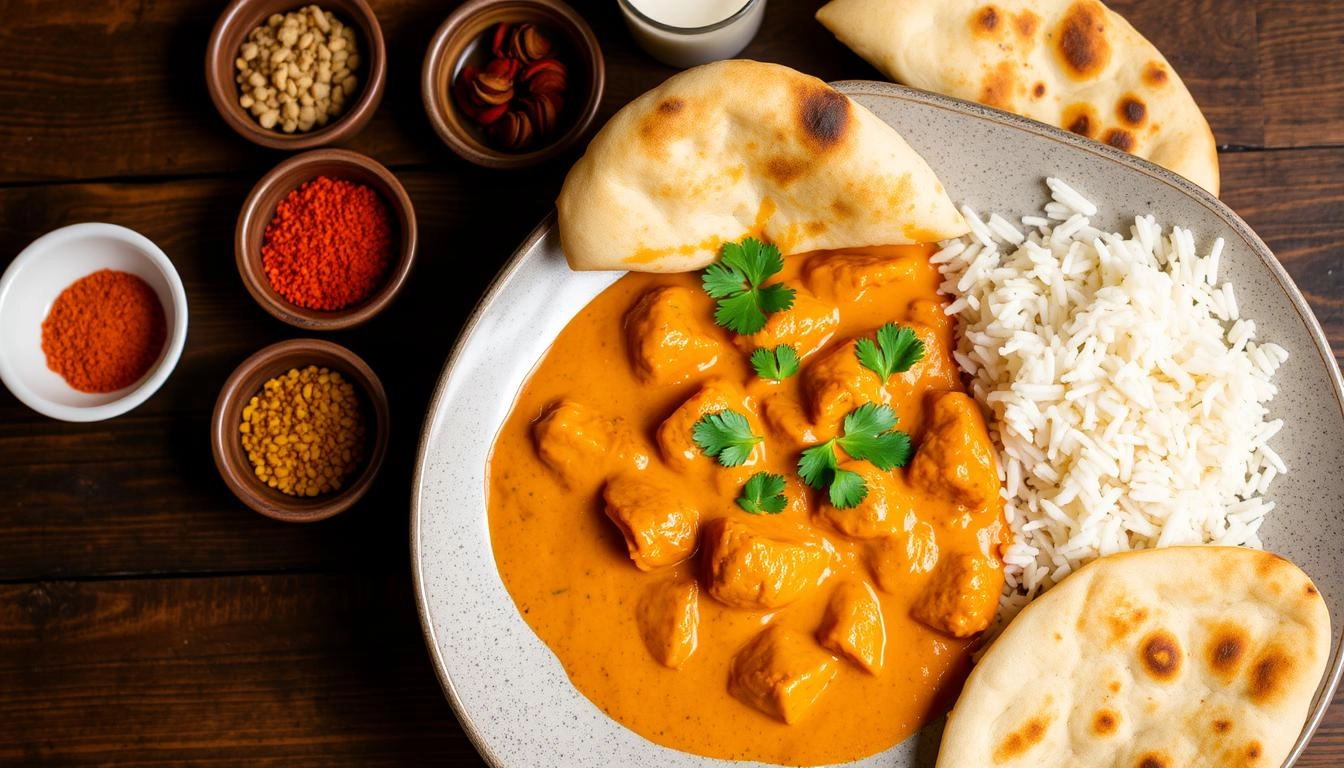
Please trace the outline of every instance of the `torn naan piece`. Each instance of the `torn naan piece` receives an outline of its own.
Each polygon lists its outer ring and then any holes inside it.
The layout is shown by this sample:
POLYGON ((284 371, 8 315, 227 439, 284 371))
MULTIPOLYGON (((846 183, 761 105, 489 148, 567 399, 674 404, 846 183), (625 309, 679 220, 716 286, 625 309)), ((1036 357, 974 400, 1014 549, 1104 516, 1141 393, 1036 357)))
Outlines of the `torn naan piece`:
POLYGON ((949 717, 937 763, 937 768, 1024 768, 1182 766, 1186 768, 1234 766, 1280 767, 1299 735, 1330 653, 1330 620, 1325 603, 1309 578, 1292 563, 1272 553, 1236 547, 1196 546, 1136 551, 1103 557, 1078 570, 1028 606, 1008 626, 975 667, 949 717))
POLYGON ((682 72, 621 109, 596 136, 566 178, 557 202, 560 243, 572 269, 677 272, 703 268, 717 259, 721 244, 752 235, 775 243, 783 253, 937 241, 965 233, 968 227, 929 166, 889 125, 820 80, 779 65, 739 60, 713 63, 682 72))
POLYGON ((1161 53, 1123 18, 1095 0, 834 0, 817 11, 816 18, 845 44, 890 78, 911 86, 1007 110, 1101 141, 1170 169, 1217 195, 1220 187, 1215 139, 1192 95, 1161 53))

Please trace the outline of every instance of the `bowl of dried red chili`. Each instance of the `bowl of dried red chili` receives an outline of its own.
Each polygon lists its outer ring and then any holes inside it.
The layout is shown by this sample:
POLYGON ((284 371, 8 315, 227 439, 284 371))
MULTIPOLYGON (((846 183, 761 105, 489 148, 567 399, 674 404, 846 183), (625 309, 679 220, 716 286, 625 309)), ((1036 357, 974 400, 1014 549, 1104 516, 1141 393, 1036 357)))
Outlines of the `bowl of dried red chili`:
POLYGON ((142 235, 124 227, 105 223, 80 223, 57 229, 35 240, 16 257, 0 279, 0 379, 19 400, 40 413, 63 421, 82 422, 102 420, 125 413, 146 400, 165 382, 177 362, 185 342, 188 321, 186 293, 172 262, 157 245, 142 235))
POLYGON ((235 232, 235 254, 239 272, 250 294, 271 315, 298 328, 319 331, 343 329, 369 321, 392 302, 410 275, 417 245, 417 225, 412 203, 403 186, 389 170, 368 156, 346 150, 318 149, 287 159, 264 176, 251 191, 240 213, 235 232))

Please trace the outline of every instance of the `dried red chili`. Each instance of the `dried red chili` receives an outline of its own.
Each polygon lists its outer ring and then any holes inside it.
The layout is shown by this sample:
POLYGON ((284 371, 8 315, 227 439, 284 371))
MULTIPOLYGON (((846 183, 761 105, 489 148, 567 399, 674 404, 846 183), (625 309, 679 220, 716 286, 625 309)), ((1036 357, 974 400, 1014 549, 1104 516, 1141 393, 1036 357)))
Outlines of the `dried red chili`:
POLYGON ((300 307, 328 311, 340 310, 367 299, 385 280, 393 250, 393 231, 387 207, 376 191, 363 184, 320 176, 292 192, 277 205, 275 217, 266 228, 262 256, 265 273, 272 287, 287 300, 300 307))
POLYGON ((60 293, 42 325, 42 347, 49 368, 62 376, 71 387, 84 392, 101 393, 114 391, 133 384, 144 375, 159 357, 166 338, 166 324, 163 306, 153 288, 140 278, 127 272, 104 269, 77 280, 60 293))

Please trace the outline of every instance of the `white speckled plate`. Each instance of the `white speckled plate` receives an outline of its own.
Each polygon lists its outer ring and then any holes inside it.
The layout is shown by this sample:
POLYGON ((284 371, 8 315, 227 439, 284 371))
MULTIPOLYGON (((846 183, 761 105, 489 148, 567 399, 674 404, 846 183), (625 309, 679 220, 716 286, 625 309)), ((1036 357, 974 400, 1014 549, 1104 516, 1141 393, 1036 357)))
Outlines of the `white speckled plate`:
MULTIPOLYGON (((548 219, 524 242, 475 310, 442 374, 423 432, 412 500, 412 556, 419 607, 428 645, 442 684, 467 733, 491 766, 678 767, 723 764, 654 745, 606 717, 571 685, 558 661, 522 620, 494 567, 485 508, 485 468, 489 448, 526 376, 570 317, 619 275, 569 272, 560 250, 553 219, 548 219)), ((1222 274, 1235 283, 1243 315, 1257 320, 1260 339, 1280 343, 1293 355, 1276 376, 1281 390, 1270 409, 1289 424, 1273 443, 1291 469, 1271 489, 1278 507, 1260 530, 1266 546, 1298 563, 1315 581, 1333 614, 1333 659, 1290 765, 1322 717, 1341 675, 1340 622, 1344 608, 1344 395, 1339 372, 1320 327, 1290 278, 1259 238, 1228 208, 1193 185, 1149 163, 1047 126, 975 105, 882 83, 846 82, 838 87, 894 126, 933 166, 953 198, 980 211, 1019 215, 1039 210, 1048 197, 1042 178, 1060 176, 1100 205, 1099 225, 1115 230, 1141 212, 1156 212, 1160 223, 1189 225, 1204 248, 1218 236, 1226 238, 1222 274)), ((888 751, 852 765, 897 768, 932 765, 938 738, 935 725, 888 751)))

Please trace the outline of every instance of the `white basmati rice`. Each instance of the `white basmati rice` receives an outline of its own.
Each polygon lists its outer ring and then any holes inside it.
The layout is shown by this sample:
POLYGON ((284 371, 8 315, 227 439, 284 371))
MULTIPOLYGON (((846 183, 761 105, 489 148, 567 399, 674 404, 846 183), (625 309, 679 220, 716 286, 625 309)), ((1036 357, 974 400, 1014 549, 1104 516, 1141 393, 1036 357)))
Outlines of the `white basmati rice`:
POLYGON ((1274 504, 1263 499, 1272 481, 1289 469, 1267 442, 1284 426, 1281 420, 1267 420, 1266 403, 1277 393, 1271 377, 1288 356, 1282 346, 1257 343, 1255 322, 1242 317, 1231 283, 1218 283, 1222 238, 1200 257, 1191 231, 1175 226, 1168 235, 1152 216, 1138 216, 1128 233, 1104 233, 1090 225, 1097 207, 1062 180, 1046 179, 1053 199, 1041 214, 1020 217, 1021 229, 995 213, 985 220, 963 205, 972 234, 944 244, 934 259, 954 300, 947 311, 960 317, 956 360, 973 378, 971 390, 992 415, 991 432, 998 445, 1011 542, 1004 553, 1008 586, 1002 613, 1006 616, 1086 562, 1108 553, 1160 546, 1209 543, 1260 547, 1257 531, 1274 504))

